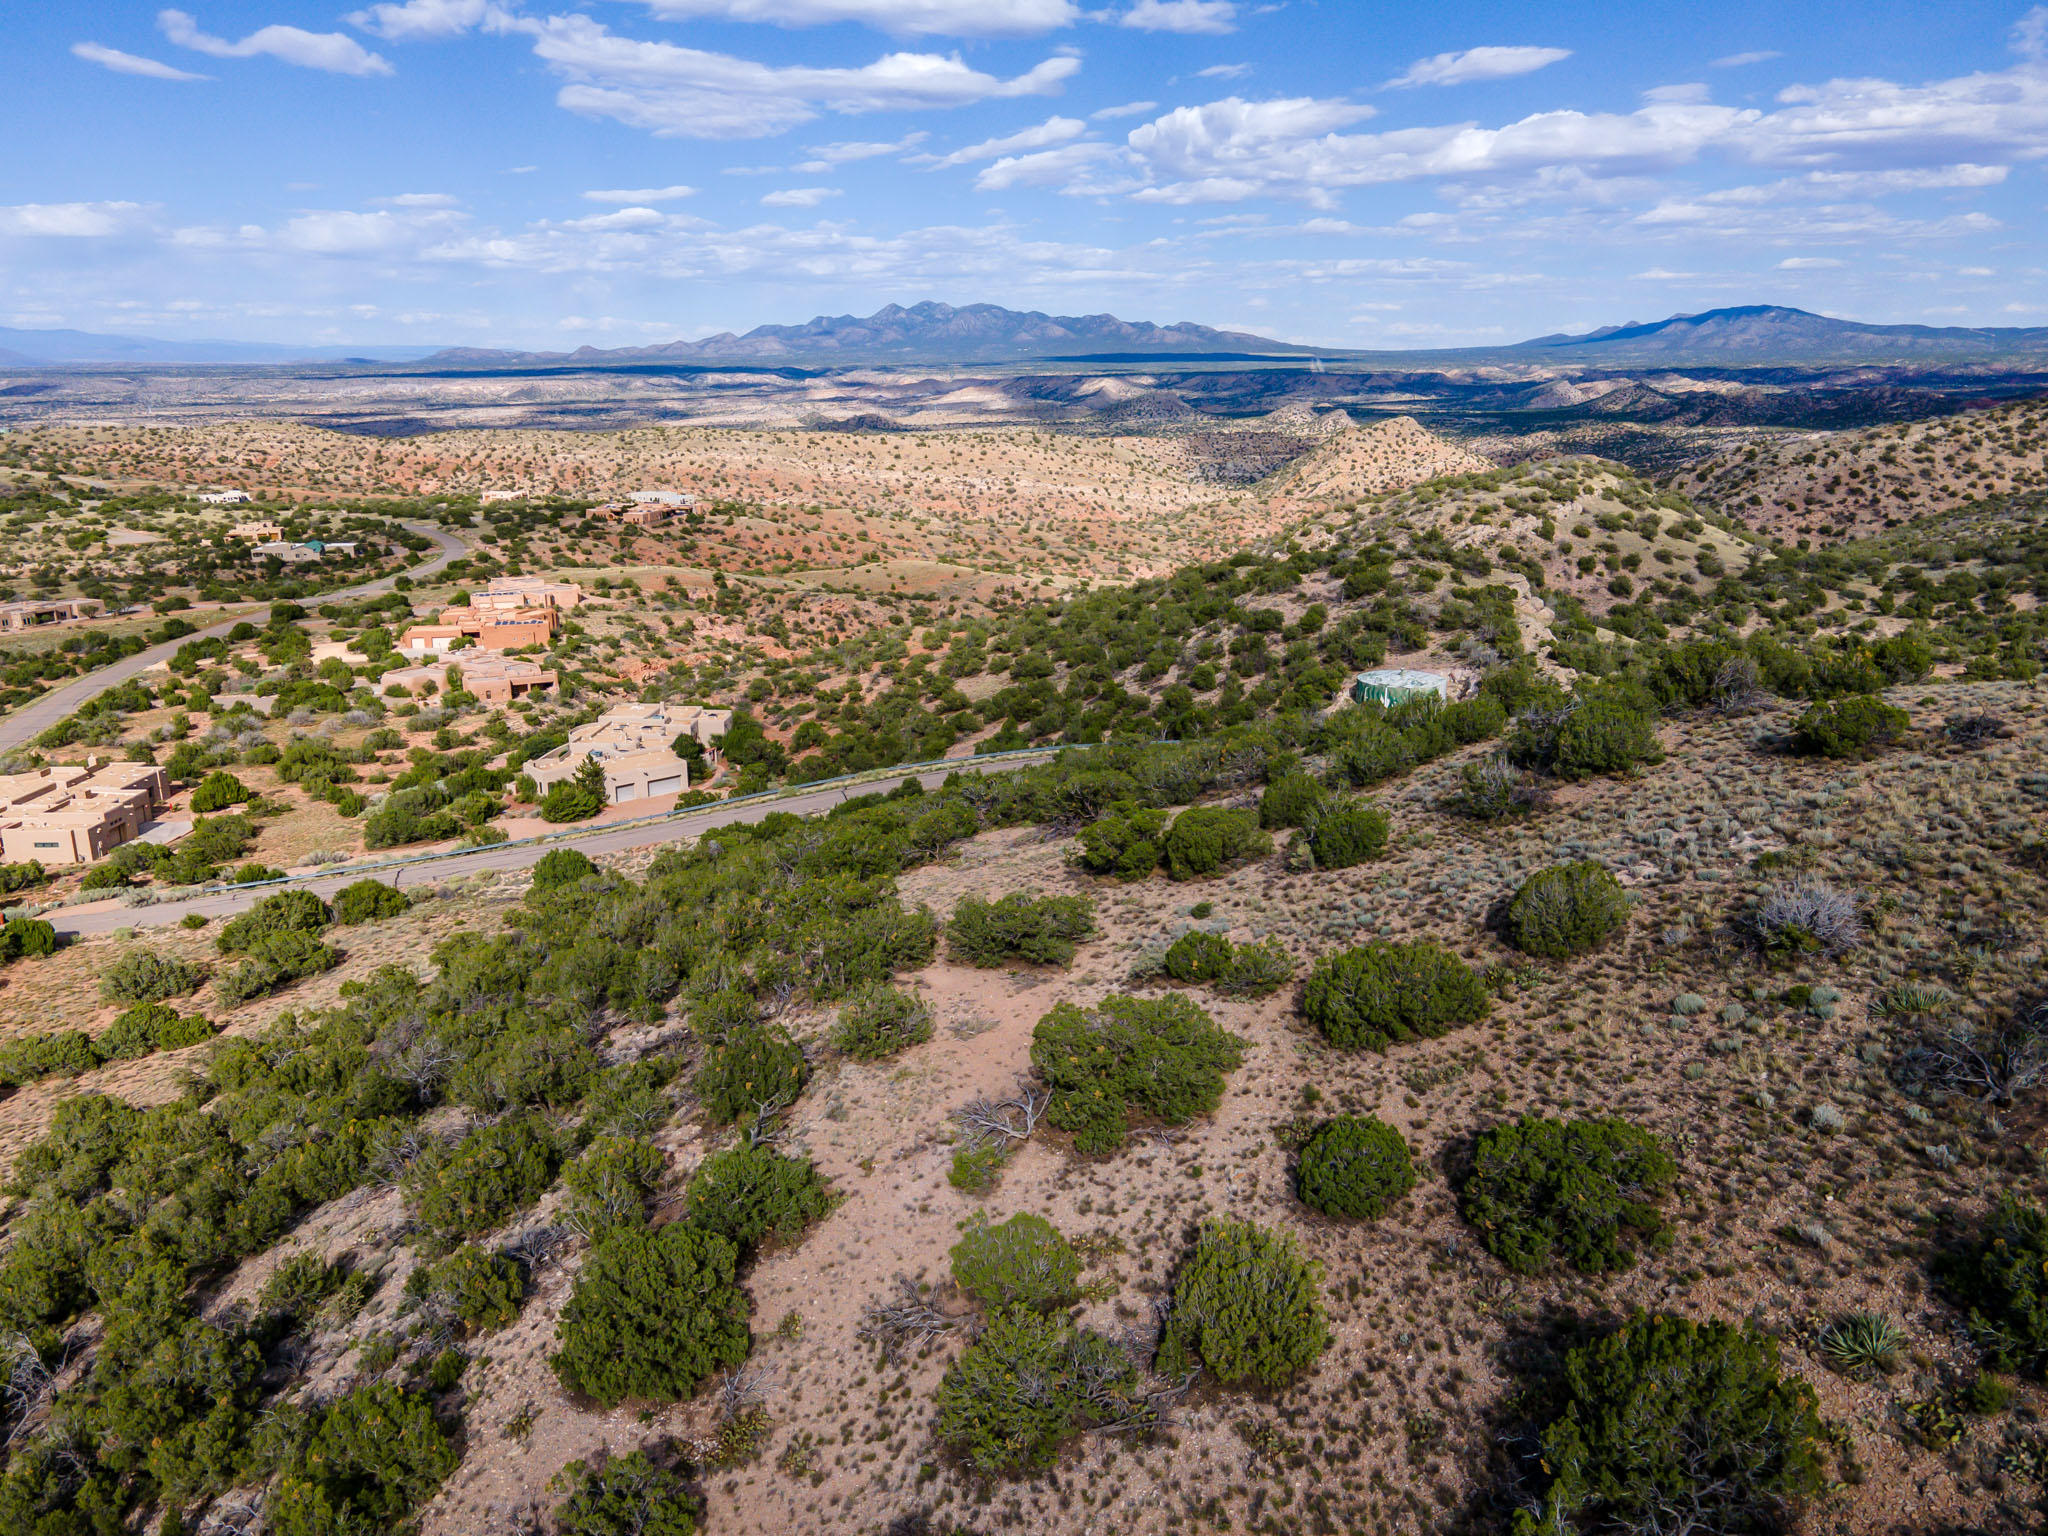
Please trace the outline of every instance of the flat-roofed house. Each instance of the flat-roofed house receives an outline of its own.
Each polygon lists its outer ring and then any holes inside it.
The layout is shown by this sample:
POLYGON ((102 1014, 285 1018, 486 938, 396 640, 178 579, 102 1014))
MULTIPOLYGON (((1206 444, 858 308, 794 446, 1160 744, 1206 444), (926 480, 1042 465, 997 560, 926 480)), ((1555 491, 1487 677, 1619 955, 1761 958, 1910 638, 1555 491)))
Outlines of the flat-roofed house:
POLYGON ((152 763, 116 763, 103 766, 89 762, 87 766, 55 765, 20 774, 0 776, 0 859, 9 862, 41 861, 44 865, 92 862, 135 838, 168 798, 170 784, 163 769, 152 763))
POLYGON ((0 603, 0 630, 11 632, 80 620, 98 616, 104 607, 97 599, 68 599, 26 600, 0 603))
POLYGON ((576 583, 550 581, 542 577, 500 576, 493 579, 478 597, 488 597, 494 600, 509 598, 523 599, 525 605, 554 607, 567 611, 573 611, 583 599, 583 589, 576 583))
POLYGON ((608 801, 618 803, 682 793, 689 787, 689 764, 672 750, 671 743, 685 733, 700 741, 717 740, 731 724, 731 711, 662 704, 629 704, 616 707, 600 719, 572 728, 568 743, 527 763, 525 770, 542 790, 574 777, 585 761, 595 759, 603 769, 608 801))
POLYGON ((551 644, 562 622, 558 608, 534 605, 505 609, 485 608, 469 605, 443 610, 438 623, 413 625, 405 630, 396 648, 410 658, 444 654, 465 638, 480 648, 499 651, 551 644))
POLYGON ((236 489, 228 489, 200 494, 196 499, 202 504, 213 505, 234 505, 250 503, 254 498, 248 491, 236 489))
POLYGON ((451 653, 445 665, 433 664, 386 671, 379 680, 387 689, 396 686, 417 697, 426 692, 429 684, 437 689, 445 687, 448 667, 457 669, 463 688, 483 703, 497 705, 556 689, 558 682, 557 674, 536 664, 532 660, 491 651, 465 650, 451 653))
POLYGON ((231 537, 262 543, 281 541, 283 537, 282 525, 274 521, 249 521, 236 524, 228 531, 231 537))

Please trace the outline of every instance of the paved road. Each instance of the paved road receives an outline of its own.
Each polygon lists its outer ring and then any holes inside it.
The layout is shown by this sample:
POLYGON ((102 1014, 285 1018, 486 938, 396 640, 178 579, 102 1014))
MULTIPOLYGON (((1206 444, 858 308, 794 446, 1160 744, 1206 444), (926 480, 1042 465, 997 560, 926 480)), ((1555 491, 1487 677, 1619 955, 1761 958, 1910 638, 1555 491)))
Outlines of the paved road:
MULTIPOLYGON (((28 746, 36 736, 76 712, 86 702, 114 686, 169 660, 183 644, 209 637, 226 635, 240 617, 221 621, 182 638, 161 644, 85 675, 47 693, 0 721, 0 754, 28 746)), ((405 522, 403 527, 436 541, 440 552, 423 564, 367 582, 318 594, 322 602, 375 595, 392 590, 395 575, 405 574, 417 579, 430 576, 467 550, 465 542, 432 524, 405 522)))
MULTIPOLYGON (((418 857, 393 868, 345 870, 295 877, 288 887, 311 890, 325 897, 369 873, 404 890, 485 870, 525 870, 555 848, 574 847, 592 856, 684 840, 726 825, 758 822, 773 811, 807 815, 826 811, 848 798, 892 787, 895 779, 834 786, 772 798, 693 808, 660 822, 599 828, 540 844, 524 843, 418 857)), ((99 910, 59 909, 41 914, 63 935, 87 936, 127 927, 142 928, 173 924, 195 911, 215 919, 242 911, 285 886, 270 884, 242 890, 220 891, 177 902, 141 907, 115 907, 99 910)), ((956 768, 976 772, 1000 772, 1033 765, 1058 754, 1051 748, 1028 757, 1007 756, 998 762, 964 757, 956 768)), ((938 787, 955 767, 917 773, 928 789, 938 787)))

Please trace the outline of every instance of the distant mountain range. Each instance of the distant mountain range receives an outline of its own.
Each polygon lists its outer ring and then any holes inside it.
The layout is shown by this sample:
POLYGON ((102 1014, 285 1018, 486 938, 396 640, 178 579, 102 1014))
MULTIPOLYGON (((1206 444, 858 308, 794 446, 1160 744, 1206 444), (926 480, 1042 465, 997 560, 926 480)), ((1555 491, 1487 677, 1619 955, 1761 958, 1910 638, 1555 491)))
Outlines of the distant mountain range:
POLYGON ((1518 356, 1540 355, 1589 366, 1710 366, 1783 364, 1920 364, 1943 361, 1969 362, 2048 357, 2048 328, 1977 328, 1863 324, 1782 306, 1746 306, 1720 309, 1648 323, 1630 323, 1581 334, 1544 336, 1505 349, 1518 356))
POLYGON ((436 350, 431 346, 397 347, 302 346, 210 340, 175 341, 94 333, 65 329, 35 330, 0 327, 0 366, 38 366, 92 364, 279 364, 299 362, 332 362, 356 359, 373 362, 415 360, 436 350))
POLYGON ((869 316, 821 316, 801 325, 762 325, 747 332, 646 346, 550 352, 472 348, 296 346, 219 341, 168 341, 73 331, 0 329, 0 366, 382 363, 423 361, 434 368, 598 367, 654 363, 836 366, 993 363, 1074 359, 1180 361, 1318 357, 1398 370, 1522 364, 1579 370, 1785 366, 1935 366, 2048 368, 2048 328, 1977 328, 1863 324, 1780 306, 1744 306, 1540 338, 1496 348, 1375 353, 1311 347, 1185 322, 1164 326, 1107 315, 1055 316, 982 304, 959 307, 926 301, 909 307, 888 305, 869 316))
POLYGON ((1112 315, 1054 316, 982 304, 961 307, 926 301, 909 307, 890 304, 869 317, 819 316, 802 325, 761 325, 740 336, 727 331, 701 340, 611 349, 584 347, 570 353, 512 352, 458 347, 435 354, 429 361, 437 364, 495 366, 570 363, 608 364, 650 362, 992 362, 1106 353, 1308 355, 1313 349, 1186 322, 1166 326, 1122 320, 1112 315))

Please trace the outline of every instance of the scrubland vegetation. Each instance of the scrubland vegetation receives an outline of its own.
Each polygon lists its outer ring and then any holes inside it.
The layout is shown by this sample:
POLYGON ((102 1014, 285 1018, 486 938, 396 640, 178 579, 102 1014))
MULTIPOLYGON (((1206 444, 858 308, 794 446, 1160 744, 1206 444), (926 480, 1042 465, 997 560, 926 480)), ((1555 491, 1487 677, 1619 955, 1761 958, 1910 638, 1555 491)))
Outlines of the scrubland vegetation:
MULTIPOLYGON (((0 1063, 21 1094, 80 1078, 12 1165, 0 1277, 7 1445, 0 1527, 47 1534, 208 1529, 246 1506, 282 1533, 495 1527, 594 1536, 721 1529, 1451 1531, 1822 1531, 2028 1530, 2043 1497, 2048 1238, 2038 1097, 2048 1065, 2041 936, 2048 911, 2037 522, 1912 565, 1762 546, 1610 467, 1567 463, 1439 481, 1173 576, 998 613, 926 617, 843 643, 833 689, 794 664, 763 664, 729 753, 741 788, 912 759, 956 743, 1072 745, 1051 763, 856 796, 827 815, 721 827, 637 865, 550 852, 526 889, 397 964, 351 956, 438 906, 373 885, 270 896, 186 946, 109 940, 92 972, 114 1019, 15 1038, 0 1063), (1458 701, 1332 707, 1357 668, 1425 653, 1461 675, 1458 701), (1604 573, 1598 529, 1634 540, 1596 598, 1575 596, 1581 547, 1604 573), (133 1103, 99 1074, 182 1053, 133 1103), (1618 579, 1686 545, 1691 569, 1618 579)), ((476 825, 549 735, 504 730, 421 753, 356 810, 398 846, 422 825, 476 825)), ((272 751, 320 795, 355 795, 384 752, 310 735, 272 751)), ((212 789, 208 827, 260 822, 237 756, 193 742, 179 776, 212 789)), ((28 938, 4 975, 13 988, 69 962, 28 938)))

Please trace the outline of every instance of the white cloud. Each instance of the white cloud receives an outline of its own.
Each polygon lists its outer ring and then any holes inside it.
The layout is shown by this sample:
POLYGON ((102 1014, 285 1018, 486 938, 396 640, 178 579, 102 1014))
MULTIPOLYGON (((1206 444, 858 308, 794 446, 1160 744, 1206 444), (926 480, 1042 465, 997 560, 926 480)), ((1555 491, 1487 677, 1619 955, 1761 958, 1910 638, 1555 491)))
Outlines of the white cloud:
POLYGON ((352 25, 386 39, 396 41, 422 37, 446 37, 458 35, 482 24, 495 8, 485 0, 386 0, 346 16, 346 20, 352 25))
POLYGON ((313 211, 290 218, 273 241, 278 248, 303 254, 335 256, 374 254, 395 250, 406 244, 414 227, 398 216, 387 212, 313 211))
POLYGON ((644 42, 618 36, 585 15, 563 15, 518 22, 516 30, 530 34, 537 56, 568 80, 556 97, 562 107, 589 116, 610 118, 664 137, 725 139, 768 136, 814 119, 822 112, 853 113, 958 107, 985 100, 1052 94, 1081 67, 1079 59, 1066 55, 1051 56, 1021 76, 1003 80, 968 67, 959 57, 895 52, 861 67, 774 66, 662 42, 644 42))
POLYGON ((1810 257, 1790 257, 1776 263, 1776 269, 1782 271, 1800 271, 1837 269, 1847 266, 1846 262, 1838 258, 1810 257))
POLYGON ((633 206, 618 209, 612 212, 564 222, 560 227, 573 230, 601 232, 643 230, 671 225, 672 217, 650 207, 633 206))
POLYGON ((1120 26, 1141 30, 1186 34, 1220 35, 1235 31, 1236 6, 1229 0, 1137 0, 1137 4, 1117 18, 1120 26))
POLYGON ((1512 77, 1533 72, 1570 57, 1572 50, 1536 46, 1483 46, 1461 51, 1443 53, 1413 62, 1405 73, 1387 83, 1391 87, 1439 86, 1512 77))
POLYGON ((677 200, 696 195, 696 188, 678 184, 660 188, 653 188, 585 191, 581 195, 585 200, 606 204, 645 204, 677 200))
POLYGON ((1076 195, 1092 195, 1131 190, 1135 184, 1125 178, 1109 181, 1098 180, 1095 173, 1116 157, 1112 147, 1090 141, 1038 152, 1001 158, 980 172, 975 181, 975 190, 987 192, 1002 191, 1017 187, 1048 186, 1076 195))
POLYGON ((1140 115, 1157 109, 1159 103, 1151 100, 1142 100, 1096 110, 1090 114, 1090 120, 1098 121, 1140 115))
POLYGON ((148 212, 142 204, 122 201, 0 205, 0 237, 103 238, 131 232, 143 223, 148 212))
POLYGON ((1197 71, 1196 78, 1203 79, 1232 79, 1239 78, 1251 72, 1251 65, 1242 63, 1211 65, 1197 71))
POLYGON ((2037 60, 2048 56, 2048 6, 2035 5, 2013 27, 2009 40, 2014 51, 2024 58, 2037 60))
POLYGON ((763 206, 807 208, 817 206, 828 199, 842 195, 842 189, 827 187, 808 187, 776 190, 765 195, 760 200, 763 206))
POLYGON ((459 206, 459 199, 450 194, 440 193, 407 193, 379 200, 388 206, 410 209, 447 209, 459 206))
POLYGON ((930 137, 926 131, 918 130, 890 142, 848 141, 811 147, 807 152, 812 158, 796 165, 794 169, 801 174, 822 174, 847 164, 908 152, 930 137))
POLYGON ((1782 53, 1776 50, 1759 50, 1732 54, 1711 61, 1711 68, 1736 68, 1770 61, 1783 57, 1782 53))
POLYGON ((207 80, 212 77, 178 69, 168 64, 89 41, 72 44, 71 53, 81 60, 100 65, 114 72, 161 80, 186 82, 207 80))
POLYGON ((1086 132, 1086 123, 1076 119, 1054 116, 1041 124, 959 149, 940 157, 920 157, 920 162, 932 169, 944 169, 1066 143, 1086 132))
POLYGON ((341 33, 318 34, 287 25, 267 25, 235 43, 200 31, 193 17, 177 9, 165 9, 158 14, 158 26, 172 43, 216 58, 238 59, 268 56, 301 67, 356 76, 392 74, 390 63, 341 33))
POLYGON ((1041 33, 1070 25, 1081 15, 1073 0, 644 0, 652 12, 667 19, 709 18, 799 27, 854 21, 896 35, 938 35, 968 37, 1022 36, 1041 33))

